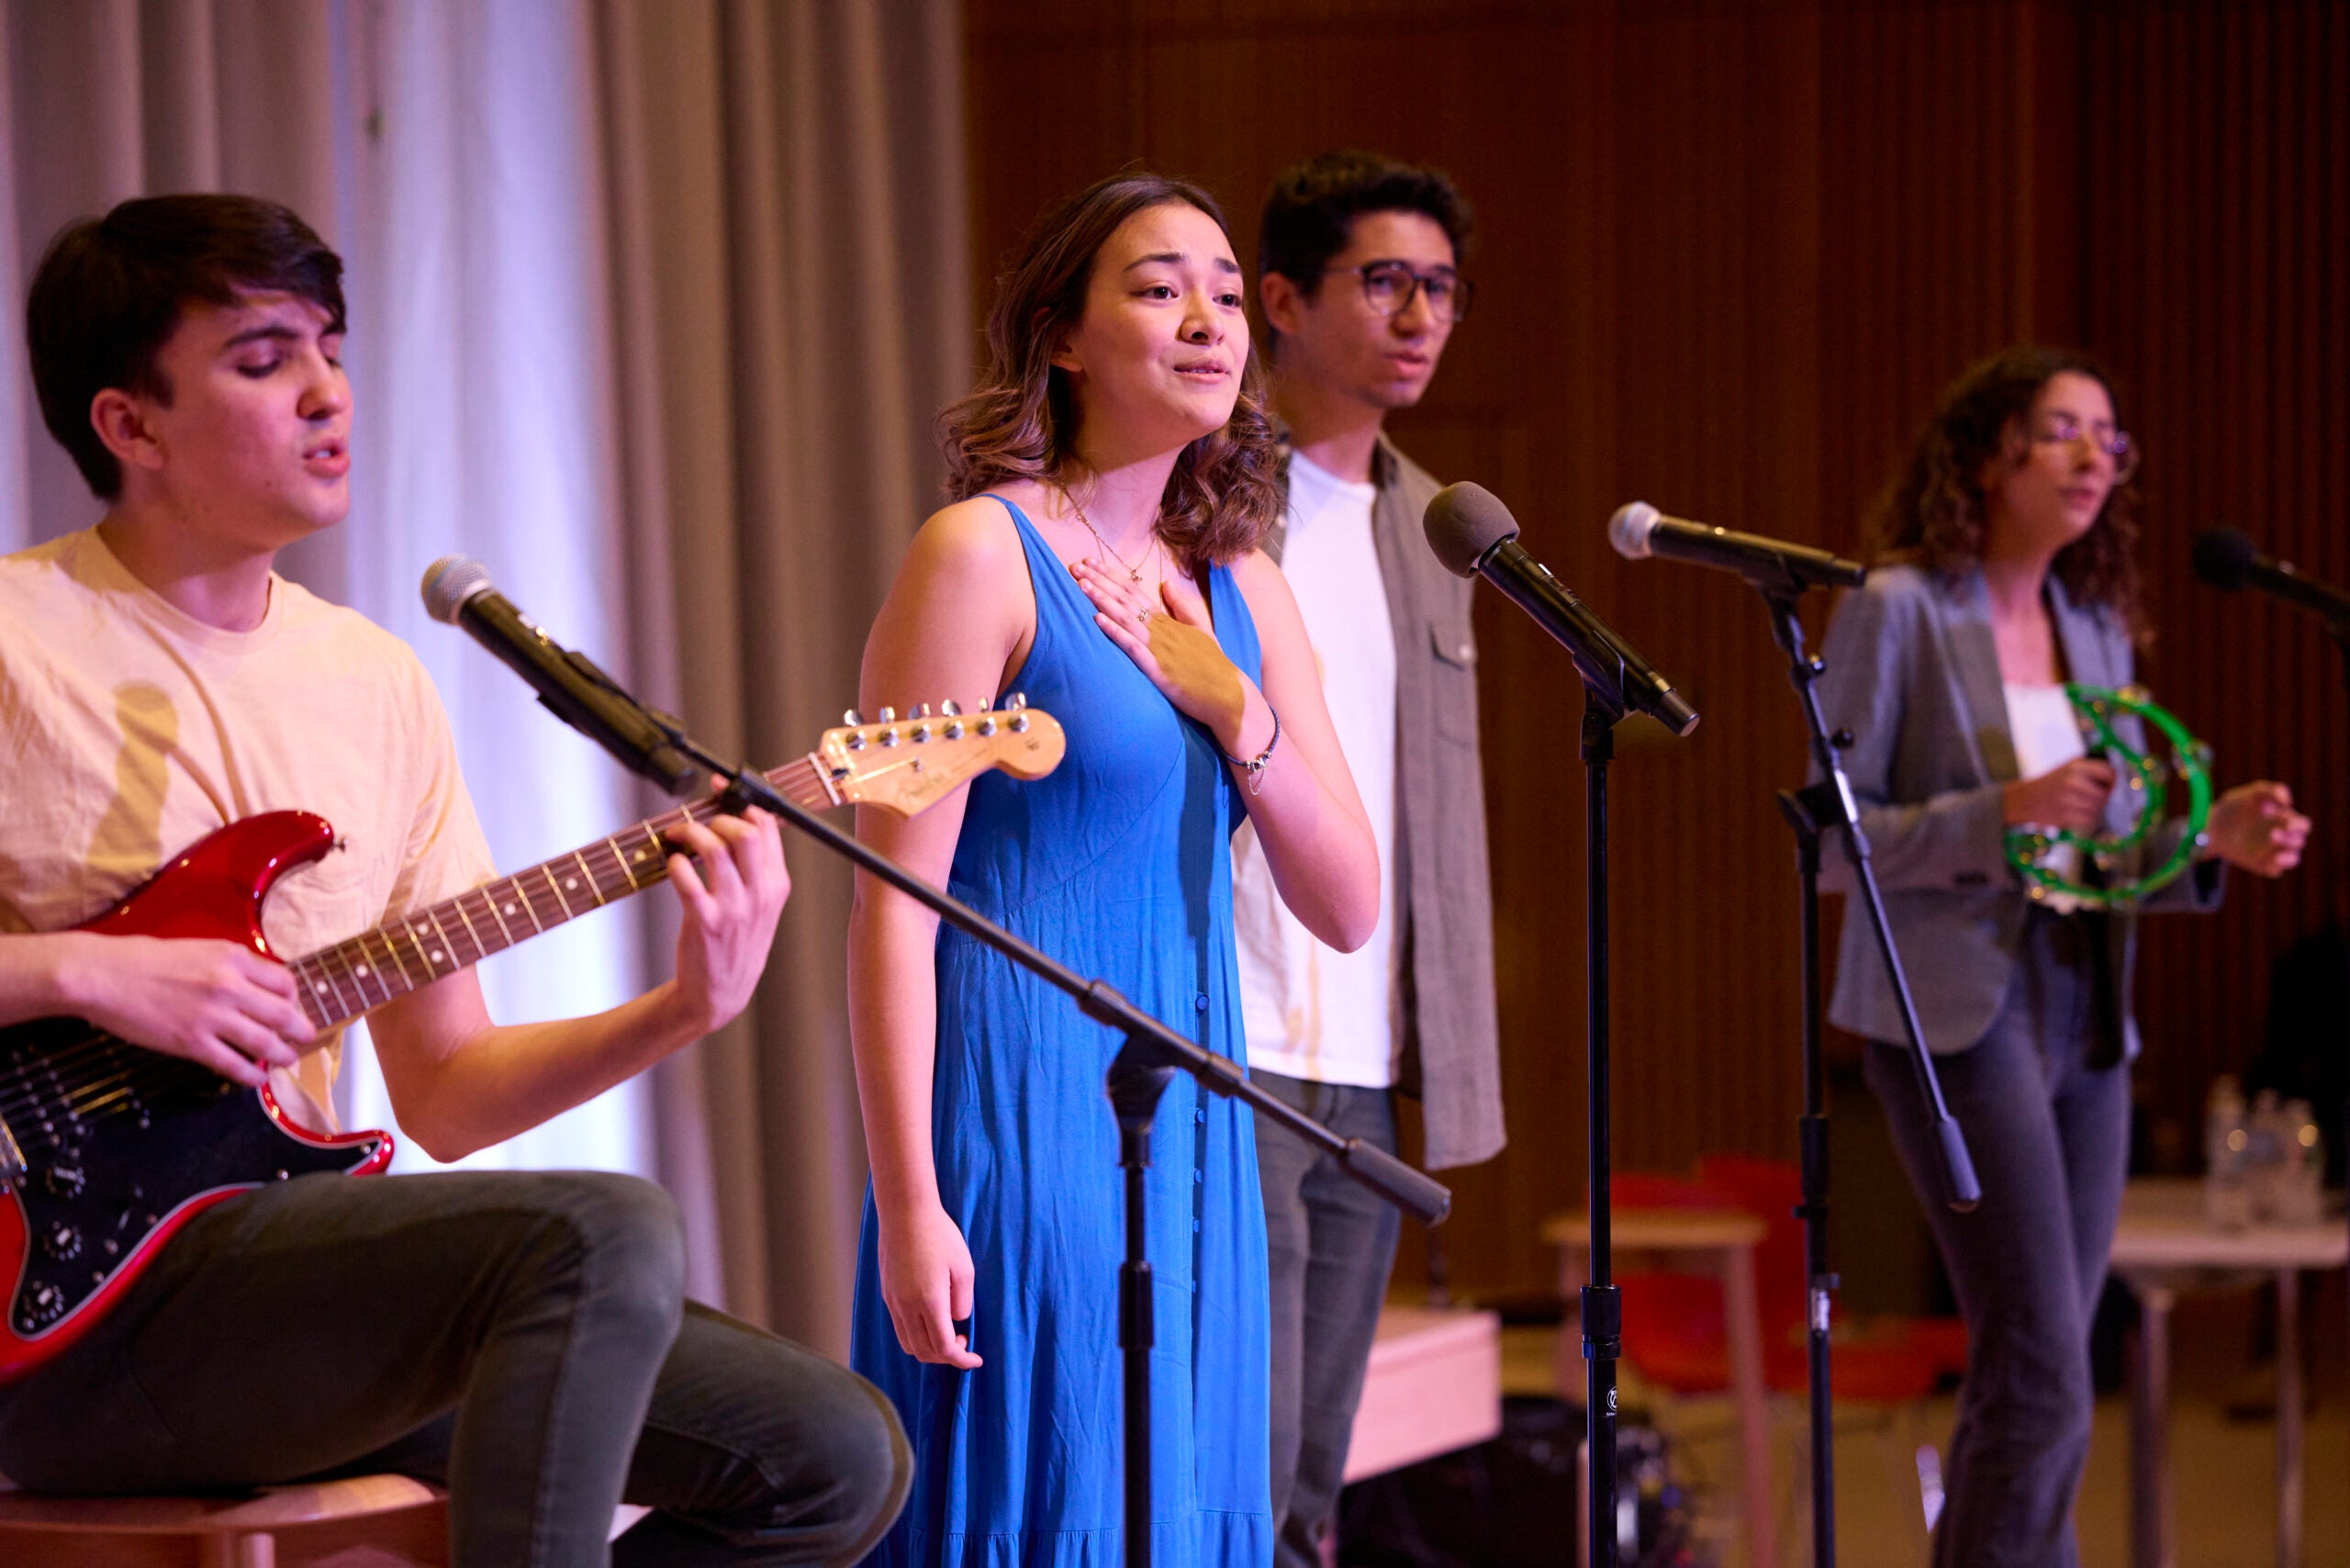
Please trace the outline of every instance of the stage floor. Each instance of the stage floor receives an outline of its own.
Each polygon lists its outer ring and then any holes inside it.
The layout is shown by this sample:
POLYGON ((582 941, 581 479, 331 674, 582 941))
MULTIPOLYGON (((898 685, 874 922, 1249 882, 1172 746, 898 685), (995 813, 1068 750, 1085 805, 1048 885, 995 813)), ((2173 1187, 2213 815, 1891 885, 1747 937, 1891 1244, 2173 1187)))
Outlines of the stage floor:
MULTIPOLYGON (((2227 1568, 2274 1562, 2274 1427, 2267 1419, 2230 1419, 2222 1406, 2258 1383, 2241 1370, 2206 1361, 2196 1373, 2183 1372, 2173 1409, 2172 1458, 2178 1486, 2177 1528, 2181 1568, 2227 1568)), ((1839 1562, 1873 1568, 1900 1568, 1923 1562, 1916 1474, 1909 1452, 1919 1443, 1946 1441, 1954 1403, 1947 1394, 1919 1405, 1905 1436, 1860 1411, 1841 1414, 1835 1449, 1839 1562)), ((2350 1394, 2345 1394, 2336 1330, 2311 1369, 2316 1402, 2307 1428, 2305 1559, 2312 1566, 2350 1561, 2350 1394)), ((1676 1438, 1684 1478, 1705 1488, 1707 1539, 1719 1542, 1724 1568, 1738 1568, 1746 1562, 1735 1509, 1738 1490, 1736 1431, 1726 1396, 1675 1399, 1663 1408, 1658 1424, 1676 1438)), ((2087 1475, 2076 1516, 2084 1568, 2128 1568, 2129 1413, 2126 1392, 2098 1401, 2087 1475)), ((1782 1564, 1808 1562, 1807 1496, 1796 1466, 1807 1450, 1804 1408, 1793 1399, 1774 1397, 1774 1460, 1780 1506, 1778 1535, 1782 1564)), ((1513 1394, 1550 1394, 1554 1328, 1508 1327, 1504 1330, 1504 1390, 1513 1394)), ((2178 1341, 2182 1363, 2201 1346, 2223 1346, 2241 1362, 2232 1313, 2218 1322, 2199 1322, 2178 1341)), ((1627 1413, 1646 1402, 1629 1368, 1624 1379, 1627 1413)), ((2337 1309, 2342 1297, 2329 1291, 2323 1300, 2337 1309)))

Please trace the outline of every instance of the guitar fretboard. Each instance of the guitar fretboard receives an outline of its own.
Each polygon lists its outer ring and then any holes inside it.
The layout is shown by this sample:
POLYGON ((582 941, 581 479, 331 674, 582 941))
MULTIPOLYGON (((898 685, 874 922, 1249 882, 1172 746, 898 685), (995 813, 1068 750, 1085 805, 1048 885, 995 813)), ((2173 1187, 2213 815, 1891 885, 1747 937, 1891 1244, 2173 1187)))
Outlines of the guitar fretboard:
MULTIPOLYGON (((719 812, 714 801, 706 800, 647 821, 498 880, 491 881, 298 959, 290 966, 300 985, 305 1009, 315 1026, 327 1029, 583 914, 664 880, 669 846, 663 835, 688 821, 706 822, 719 812)), ((769 783, 796 805, 821 810, 834 801, 816 757, 805 756, 765 774, 769 783)))

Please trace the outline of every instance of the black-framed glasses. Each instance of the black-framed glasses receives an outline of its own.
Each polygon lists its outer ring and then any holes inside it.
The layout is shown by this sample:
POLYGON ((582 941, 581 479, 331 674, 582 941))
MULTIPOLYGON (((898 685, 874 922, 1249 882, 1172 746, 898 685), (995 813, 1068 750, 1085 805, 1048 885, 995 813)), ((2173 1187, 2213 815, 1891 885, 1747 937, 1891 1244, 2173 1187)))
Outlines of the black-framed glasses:
POLYGON ((2139 452, 2129 432, 2114 429, 2098 434, 2068 416, 2052 414, 2042 416, 2029 426, 2028 434, 2033 444, 2071 445, 2085 443, 2107 455, 2114 466, 2116 485, 2133 475, 2139 461, 2139 452))
POLYGON ((1354 272, 1359 277, 1365 300, 1379 315, 1393 318, 1408 309, 1415 297, 1425 295, 1432 319, 1440 323, 1457 323, 1466 319, 1472 294, 1471 283, 1450 268, 1435 268, 1427 273, 1416 272, 1408 263, 1390 259, 1354 266, 1326 268, 1327 274, 1354 272))

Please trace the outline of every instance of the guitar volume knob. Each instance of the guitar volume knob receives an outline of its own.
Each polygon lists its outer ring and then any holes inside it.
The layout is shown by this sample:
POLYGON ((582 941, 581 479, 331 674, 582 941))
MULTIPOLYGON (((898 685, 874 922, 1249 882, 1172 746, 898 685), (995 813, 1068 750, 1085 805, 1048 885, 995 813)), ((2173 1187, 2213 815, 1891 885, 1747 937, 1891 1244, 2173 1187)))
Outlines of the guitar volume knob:
POLYGON ((73 1225, 61 1221, 53 1223, 42 1233, 41 1244, 44 1251, 51 1258, 62 1261, 73 1260, 80 1255, 83 1246, 80 1232, 73 1225))
POLYGON ((86 1175, 83 1170, 75 1166, 61 1165, 50 1167, 44 1173, 43 1182, 46 1190, 53 1196, 63 1199, 78 1198, 86 1187, 86 1175))
POLYGON ((26 1329, 35 1329, 45 1326, 62 1315, 65 1305, 64 1295, 54 1283, 43 1282, 33 1284, 19 1305, 18 1321, 26 1329))

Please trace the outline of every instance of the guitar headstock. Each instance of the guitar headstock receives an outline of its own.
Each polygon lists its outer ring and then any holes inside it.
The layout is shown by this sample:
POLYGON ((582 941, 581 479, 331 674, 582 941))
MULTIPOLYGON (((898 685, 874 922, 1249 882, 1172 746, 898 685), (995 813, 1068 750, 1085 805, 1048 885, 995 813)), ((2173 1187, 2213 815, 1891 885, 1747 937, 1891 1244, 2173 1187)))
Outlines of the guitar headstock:
POLYGON ((942 702, 935 715, 923 703, 902 719, 885 707, 871 724, 852 710, 842 726, 825 732, 814 755, 842 802, 878 806, 906 816, 915 815, 977 774, 996 767, 1024 780, 1050 773, 1065 755, 1066 740, 1060 724, 1049 714, 1029 708, 1017 692, 1007 698, 1003 709, 966 714, 952 701, 942 702))

